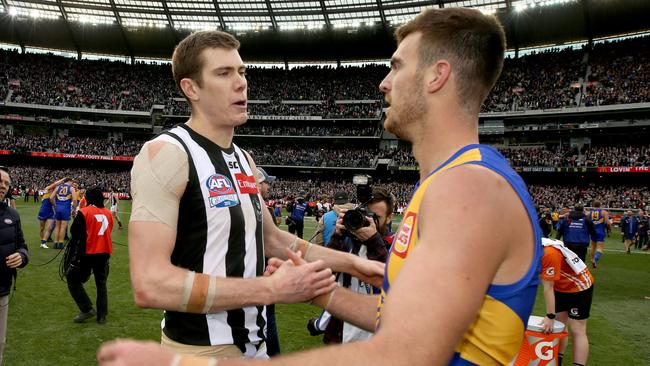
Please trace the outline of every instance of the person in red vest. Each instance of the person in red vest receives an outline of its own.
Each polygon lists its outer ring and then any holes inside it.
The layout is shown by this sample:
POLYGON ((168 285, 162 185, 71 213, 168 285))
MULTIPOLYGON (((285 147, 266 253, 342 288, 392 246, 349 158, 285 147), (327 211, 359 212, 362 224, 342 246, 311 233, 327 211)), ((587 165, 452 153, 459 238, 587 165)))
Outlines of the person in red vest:
POLYGON ((104 198, 100 189, 93 188, 86 191, 87 206, 81 209, 75 218, 71 228, 72 237, 67 248, 65 258, 66 277, 69 291, 81 312, 72 320, 76 323, 82 323, 96 315, 98 324, 105 324, 108 310, 107 288, 106 284, 109 271, 109 260, 112 253, 112 245, 111 232, 113 228, 113 218, 110 211, 104 207, 104 198), (97 296, 96 300, 97 310, 94 309, 92 303, 85 290, 83 285, 89 278, 93 272, 97 290, 97 296))

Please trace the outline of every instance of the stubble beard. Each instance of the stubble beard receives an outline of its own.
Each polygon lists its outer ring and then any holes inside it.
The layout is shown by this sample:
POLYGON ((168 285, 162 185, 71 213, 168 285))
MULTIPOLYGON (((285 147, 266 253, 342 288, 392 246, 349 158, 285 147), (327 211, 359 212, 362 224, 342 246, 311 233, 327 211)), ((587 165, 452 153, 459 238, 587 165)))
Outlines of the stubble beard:
POLYGON ((413 143, 415 135, 417 137, 417 131, 413 131, 412 126, 422 123, 428 110, 423 90, 417 86, 421 85, 421 80, 416 80, 411 88, 408 89, 401 101, 397 101, 391 107, 384 123, 384 126, 387 131, 394 134, 399 138, 413 143), (397 106, 402 106, 401 108, 397 106))

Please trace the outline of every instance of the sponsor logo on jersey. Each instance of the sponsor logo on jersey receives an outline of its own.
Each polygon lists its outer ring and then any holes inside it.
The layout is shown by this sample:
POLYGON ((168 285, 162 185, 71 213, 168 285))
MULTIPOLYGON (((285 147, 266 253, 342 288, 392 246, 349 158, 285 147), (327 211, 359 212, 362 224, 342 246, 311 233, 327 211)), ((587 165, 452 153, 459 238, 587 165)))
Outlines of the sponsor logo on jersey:
POLYGON ((403 220, 399 230, 395 236, 394 239, 392 252, 396 255, 402 258, 405 258, 413 235, 413 230, 417 214, 413 212, 408 212, 403 220))
POLYGON ((208 188, 209 196, 208 198, 211 208, 217 207, 218 208, 229 207, 237 205, 239 202, 237 194, 233 185, 229 178, 220 174, 212 174, 206 181, 206 187, 208 188))
POLYGON ((5 218, 4 221, 5 224, 10 225, 14 222, 11 219, 7 218, 5 218))
POLYGON ((258 188, 254 176, 248 176, 245 174, 239 173, 235 173, 235 177, 239 191, 243 194, 258 194, 258 188))

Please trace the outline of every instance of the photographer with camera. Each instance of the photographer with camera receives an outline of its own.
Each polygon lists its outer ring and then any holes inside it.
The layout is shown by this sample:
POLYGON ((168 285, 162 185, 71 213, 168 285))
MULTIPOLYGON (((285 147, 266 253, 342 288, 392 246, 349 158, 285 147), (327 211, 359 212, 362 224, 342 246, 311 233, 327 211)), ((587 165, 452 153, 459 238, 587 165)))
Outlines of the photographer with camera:
MULTIPOLYGON (((336 223, 336 229, 329 242, 328 247, 335 250, 345 251, 363 258, 385 262, 388 250, 393 240, 393 235, 388 226, 392 219, 394 210, 395 202, 393 195, 383 189, 374 188, 371 197, 358 207, 350 210, 342 210, 336 223)), ((324 343, 344 343, 365 340, 371 337, 371 333, 337 319, 324 312, 319 319, 310 319, 308 326, 311 335, 317 335, 324 331, 325 335, 323 339, 324 343)), ((339 286, 347 288, 362 294, 378 294, 380 289, 342 272, 338 277, 339 286)), ((362 199, 363 193, 359 192, 358 197, 362 199)), ((363 187, 358 186, 358 190, 362 191, 363 187)), ((365 186, 370 189, 370 184, 365 186)))

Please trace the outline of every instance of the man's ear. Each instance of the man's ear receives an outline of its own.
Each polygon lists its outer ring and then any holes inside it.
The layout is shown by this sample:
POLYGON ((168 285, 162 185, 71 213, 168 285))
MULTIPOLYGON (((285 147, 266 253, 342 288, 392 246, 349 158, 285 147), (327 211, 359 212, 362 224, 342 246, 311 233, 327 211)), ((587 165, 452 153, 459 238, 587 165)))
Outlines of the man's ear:
POLYGON ((188 99, 196 101, 197 99, 198 101, 198 94, 197 92, 198 86, 194 80, 190 78, 184 78, 180 80, 180 87, 185 95, 186 95, 188 99))
POLYGON ((437 61, 428 68, 426 72, 427 83, 426 88, 429 93, 433 93, 438 91, 445 85, 449 78, 451 73, 451 66, 447 60, 442 59, 437 61))

